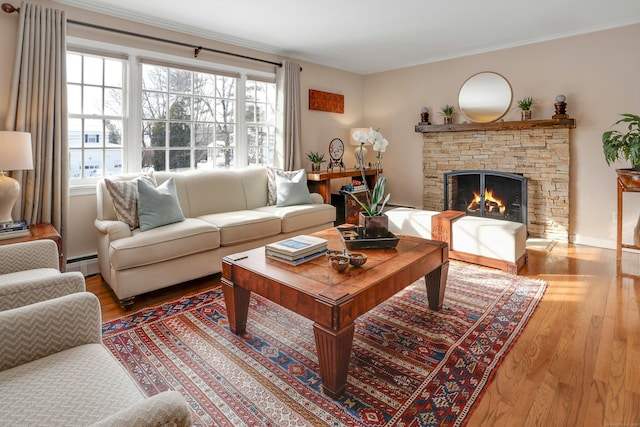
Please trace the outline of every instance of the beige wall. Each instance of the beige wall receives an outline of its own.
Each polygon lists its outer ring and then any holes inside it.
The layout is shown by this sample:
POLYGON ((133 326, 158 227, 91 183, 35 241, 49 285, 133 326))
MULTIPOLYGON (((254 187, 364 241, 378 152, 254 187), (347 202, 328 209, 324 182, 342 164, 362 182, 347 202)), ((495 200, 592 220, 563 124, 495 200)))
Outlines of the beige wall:
MULTIPOLYGON (((364 87, 364 114, 366 124, 379 128, 390 142, 383 164, 393 202, 415 206, 422 205, 422 135, 413 131, 420 119, 419 112, 423 106, 429 107, 431 123, 441 123, 442 118, 436 112, 447 103, 457 105, 458 90, 468 77, 481 71, 494 71, 504 76, 511 84, 514 102, 526 96, 534 96, 537 105, 532 118, 551 118, 556 95, 563 93, 567 96, 567 113, 577 121, 577 128, 572 131, 570 176, 571 218, 570 232, 575 236, 575 242, 595 246, 612 247, 615 243, 615 224, 612 217, 616 207, 616 167, 607 167, 602 154, 601 136, 618 118, 619 113, 640 113, 640 57, 635 54, 635 41, 640 40, 640 24, 626 27, 462 58, 366 76, 364 87)), ((625 196, 625 236, 630 236, 640 209, 640 197, 634 194, 625 196)), ((514 104, 504 120, 519 120, 519 113, 514 104)), ((464 122, 462 114, 456 114, 454 122, 464 122)), ((618 167, 630 167, 621 163, 618 167)))
MULTIPOLYGON (((636 55, 632 41, 640 39, 640 24, 591 34, 367 76, 363 76, 304 62, 301 79, 303 152, 311 150, 325 152, 331 138, 339 137, 348 145, 350 127, 372 126, 379 129, 390 142, 382 162, 394 203, 420 206, 422 202, 422 137, 413 131, 423 105, 430 107, 432 123, 440 119, 435 110, 446 103, 457 104, 458 87, 472 74, 488 70, 500 73, 510 81, 516 101, 525 96, 535 96, 538 106, 533 119, 552 116, 555 96, 560 93, 567 95, 568 113, 577 120, 577 129, 573 130, 571 176, 572 232, 579 243, 613 247, 615 235, 612 213, 615 209, 615 171, 604 164, 600 144, 601 133, 624 112, 640 113, 640 58, 636 55), (345 114, 308 111, 308 88, 345 94, 345 114)), ((238 52, 276 61, 282 59, 269 54, 251 51, 139 24, 131 25, 123 21, 44 0, 40 3, 67 10, 71 19, 128 29, 147 34, 238 52)), ((95 215, 95 196, 76 196, 71 199, 70 235, 67 256, 71 259, 95 253, 93 222, 95 215)), ((0 115, 0 127, 4 129, 18 22, 17 16, 0 13, 0 115)), ((191 57, 193 52, 186 52, 153 42, 147 42, 69 25, 69 35, 90 37, 116 43, 123 43, 191 57)), ((349 167, 355 163, 352 149, 348 146, 345 161, 349 167)), ((504 120, 518 120, 519 114, 514 108, 504 120)), ((627 211, 640 210, 640 203, 630 202, 627 211)), ((625 218, 632 228, 635 221, 630 213, 625 218)), ((235 61, 236 66, 256 66, 235 61)), ((234 63, 231 59, 220 57, 224 61, 234 63)), ((370 152, 368 160, 374 161, 370 152)))

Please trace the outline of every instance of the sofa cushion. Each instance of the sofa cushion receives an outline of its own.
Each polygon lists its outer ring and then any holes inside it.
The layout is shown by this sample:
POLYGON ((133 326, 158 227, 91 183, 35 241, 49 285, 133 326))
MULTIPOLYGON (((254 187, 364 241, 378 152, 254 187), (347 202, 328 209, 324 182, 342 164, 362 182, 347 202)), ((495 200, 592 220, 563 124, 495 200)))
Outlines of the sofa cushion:
POLYGON ((254 210, 244 210, 224 213, 205 215, 198 218, 214 225, 220 230, 221 246, 229 246, 276 235, 281 232, 281 221, 279 217, 271 213, 254 210))
POLYGON ((213 224, 194 218, 188 218, 183 221, 170 224, 143 232, 135 230, 132 236, 110 242, 109 253, 110 263, 113 269, 119 270, 156 263, 192 254, 215 249, 220 246, 220 231, 213 224))
POLYGON ((130 229, 136 229, 139 224, 137 203, 138 201, 138 181, 146 182, 155 188, 156 182, 152 171, 151 172, 127 181, 117 181, 105 178, 104 182, 113 204, 117 219, 129 225, 130 229))
POLYGON ((0 417, 3 425, 44 425, 84 426, 89 425, 145 399, 144 395, 130 378, 128 374, 103 345, 95 343, 83 345, 59 352, 43 358, 0 372, 0 417))
POLYGON ((282 207, 274 206, 268 206, 256 209, 256 210, 278 216, 281 220, 281 229, 282 233, 288 233, 307 228, 311 225, 320 225, 334 222, 336 218, 336 210, 334 206, 327 204, 305 204, 299 205, 282 207))
POLYGON ((146 231, 158 227, 169 224, 182 221, 185 219, 177 198, 175 182, 173 177, 166 181, 156 188, 142 180, 138 180, 138 210, 140 231, 146 231))

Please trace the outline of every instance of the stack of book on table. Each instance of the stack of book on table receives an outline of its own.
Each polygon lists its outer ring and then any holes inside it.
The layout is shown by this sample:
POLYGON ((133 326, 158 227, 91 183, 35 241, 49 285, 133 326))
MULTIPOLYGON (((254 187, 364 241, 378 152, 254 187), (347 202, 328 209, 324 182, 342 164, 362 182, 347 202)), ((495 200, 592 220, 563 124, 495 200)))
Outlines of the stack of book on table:
POLYGON ((15 222, 0 225, 0 240, 5 239, 27 236, 30 234, 29 225, 26 221, 13 221, 15 222))
POLYGON ((327 240, 318 237, 306 235, 301 235, 269 244, 265 245, 265 253, 266 257, 293 265, 298 265, 323 255, 327 252, 327 240))

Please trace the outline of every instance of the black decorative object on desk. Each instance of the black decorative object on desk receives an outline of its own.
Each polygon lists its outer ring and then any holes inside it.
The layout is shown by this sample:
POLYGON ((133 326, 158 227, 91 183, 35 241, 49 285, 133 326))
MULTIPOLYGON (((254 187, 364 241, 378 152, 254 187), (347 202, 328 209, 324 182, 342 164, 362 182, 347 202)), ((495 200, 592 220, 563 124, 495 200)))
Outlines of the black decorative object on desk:
POLYGON ((558 95, 556 98, 556 102, 554 103, 555 113, 552 117, 554 119, 565 119, 569 118, 569 116, 566 112, 566 97, 563 95, 558 95))

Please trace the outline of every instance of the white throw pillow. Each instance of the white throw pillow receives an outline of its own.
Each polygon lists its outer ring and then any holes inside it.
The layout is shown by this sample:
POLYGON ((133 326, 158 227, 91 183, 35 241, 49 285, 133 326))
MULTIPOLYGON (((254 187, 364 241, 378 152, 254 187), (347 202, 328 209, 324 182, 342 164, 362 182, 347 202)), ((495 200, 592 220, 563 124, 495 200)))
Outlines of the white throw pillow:
POLYGON ((306 171, 302 168, 301 170, 288 172, 286 171, 275 170, 276 189, 277 193, 276 206, 287 206, 303 204, 309 204, 313 203, 307 186, 306 171))

